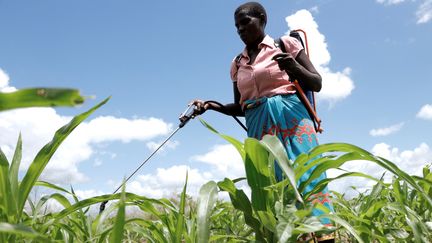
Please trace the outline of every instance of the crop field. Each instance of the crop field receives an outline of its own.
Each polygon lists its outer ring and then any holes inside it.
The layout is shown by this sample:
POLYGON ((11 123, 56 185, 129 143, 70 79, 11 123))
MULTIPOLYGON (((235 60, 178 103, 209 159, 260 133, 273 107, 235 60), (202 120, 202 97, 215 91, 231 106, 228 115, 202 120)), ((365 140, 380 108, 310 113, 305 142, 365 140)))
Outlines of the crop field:
MULTIPOLYGON (((9 161, 0 149, 0 242, 297 242, 302 236, 326 234, 334 234, 337 242, 430 242, 432 238, 432 170, 424 160, 423 176, 410 175, 399 169, 394 163, 351 144, 336 143, 319 145, 307 154, 303 154, 294 161, 289 160, 283 146, 276 137, 267 135, 261 140, 249 138, 241 142, 227 135, 221 134, 204 121, 200 121, 215 136, 220 136, 236 148, 245 163, 246 178, 226 178, 221 181, 209 181, 200 188, 198 199, 193 199, 186 194, 188 179, 186 175, 183 191, 177 198, 154 199, 127 192, 127 184, 122 187, 121 192, 79 200, 72 189, 66 189, 45 181, 40 181, 39 177, 55 152, 79 124, 109 100, 108 98, 89 110, 76 116, 67 124, 57 130, 52 140, 39 151, 23 177, 18 176, 22 153, 22 140, 18 133, 14 157, 9 161), (350 177, 363 177, 374 181, 375 186, 353 198, 347 200, 342 192, 332 192, 332 201, 336 212, 331 213, 321 205, 312 203, 311 195, 335 180, 345 180, 350 177), (353 160, 365 160, 376 164, 393 177, 388 181, 355 171, 346 171, 334 178, 329 178, 316 185, 311 192, 306 193, 305 188, 314 178, 331 169, 340 169, 342 165, 353 160), (29 195, 35 187, 46 187, 51 193, 33 201, 29 195), (62 206, 61 210, 54 212, 45 211, 48 200, 54 200, 62 206), (90 207, 97 207, 107 200, 111 201, 101 214, 90 214, 90 207), (274 160, 282 169, 285 178, 277 183, 274 172, 274 160), (313 167, 313 171, 309 180, 299 183, 300 176, 313 167), (237 185, 245 181, 251 189, 250 197, 237 185), (220 191, 228 193, 230 201, 222 201, 217 198, 220 191), (319 218, 329 218, 333 223, 332 227, 323 226, 319 218), (311 215, 315 207, 326 213, 318 217, 311 215), (127 208, 133 208, 136 213, 128 214, 127 208)), ((0 111, 31 106, 71 106, 82 103, 85 99, 75 90, 43 89, 28 89, 0 95, 0 111)))

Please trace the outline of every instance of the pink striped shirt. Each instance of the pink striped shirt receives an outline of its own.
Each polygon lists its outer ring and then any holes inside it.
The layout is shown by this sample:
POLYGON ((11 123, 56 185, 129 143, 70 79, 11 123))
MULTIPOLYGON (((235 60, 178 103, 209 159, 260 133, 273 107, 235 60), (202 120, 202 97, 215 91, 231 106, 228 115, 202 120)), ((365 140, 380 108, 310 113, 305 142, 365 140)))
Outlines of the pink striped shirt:
MULTIPOLYGON (((250 66, 248 63, 250 59, 246 49, 243 50, 241 58, 239 62, 236 57, 232 62, 230 71, 232 82, 237 82, 237 86, 241 95, 240 99, 240 103, 243 107, 243 101, 265 97, 269 97, 280 94, 296 93, 287 88, 294 85, 289 82, 289 78, 286 72, 279 69, 277 62, 272 60, 272 57, 277 54, 282 52, 280 48, 276 47, 274 39, 267 35, 259 45, 258 47, 260 50, 254 62, 250 66)), ((285 45, 287 52, 291 54, 293 58, 296 58, 298 54, 303 48, 300 42, 295 38, 288 36, 283 36, 282 40, 285 45)))

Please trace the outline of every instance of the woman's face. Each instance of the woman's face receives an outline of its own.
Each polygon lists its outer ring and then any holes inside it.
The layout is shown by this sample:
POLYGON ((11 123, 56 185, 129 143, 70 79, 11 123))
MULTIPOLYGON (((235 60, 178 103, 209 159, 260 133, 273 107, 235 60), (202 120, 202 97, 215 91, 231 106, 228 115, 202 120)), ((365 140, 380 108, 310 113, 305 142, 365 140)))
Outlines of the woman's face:
POLYGON ((263 20, 257 17, 252 16, 247 9, 245 9, 238 12, 235 16, 235 25, 238 33, 242 41, 247 45, 256 45, 260 43, 265 36, 264 31, 265 24, 264 24, 263 20))

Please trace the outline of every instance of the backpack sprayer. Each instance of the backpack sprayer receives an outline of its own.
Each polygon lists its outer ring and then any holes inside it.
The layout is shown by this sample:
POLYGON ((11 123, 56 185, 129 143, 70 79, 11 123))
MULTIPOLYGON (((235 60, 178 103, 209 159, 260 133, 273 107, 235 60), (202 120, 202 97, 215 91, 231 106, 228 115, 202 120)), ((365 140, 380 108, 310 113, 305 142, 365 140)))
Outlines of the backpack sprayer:
MULTIPOLYGON (((152 152, 148 158, 144 160, 141 164, 131 175, 127 177, 121 185, 117 187, 117 189, 111 194, 114 194, 118 192, 124 184, 126 184, 153 156, 163 145, 171 139, 178 130, 186 125, 189 121, 195 117, 195 114, 194 114, 196 106, 193 104, 189 104, 186 110, 181 114, 179 118, 180 122, 178 126, 156 149, 152 152)), ((104 211, 105 207, 108 202, 108 200, 103 202, 102 202, 100 206, 99 213, 101 213, 104 211)), ((233 116, 234 119, 246 130, 248 129, 241 122, 237 117, 233 116)), ((224 106, 218 102, 214 101, 206 101, 209 102, 215 103, 222 106, 224 106)))

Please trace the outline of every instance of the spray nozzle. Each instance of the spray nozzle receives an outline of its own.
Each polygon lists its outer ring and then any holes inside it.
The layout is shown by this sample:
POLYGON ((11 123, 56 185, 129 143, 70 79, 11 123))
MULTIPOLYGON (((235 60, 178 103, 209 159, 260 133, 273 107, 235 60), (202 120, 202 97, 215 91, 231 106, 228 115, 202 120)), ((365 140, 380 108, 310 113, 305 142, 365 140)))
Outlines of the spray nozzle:
POLYGON ((193 104, 189 104, 186 110, 181 114, 179 118, 180 122, 180 123, 179 127, 183 127, 191 118, 194 118, 194 114, 196 106, 193 104))

